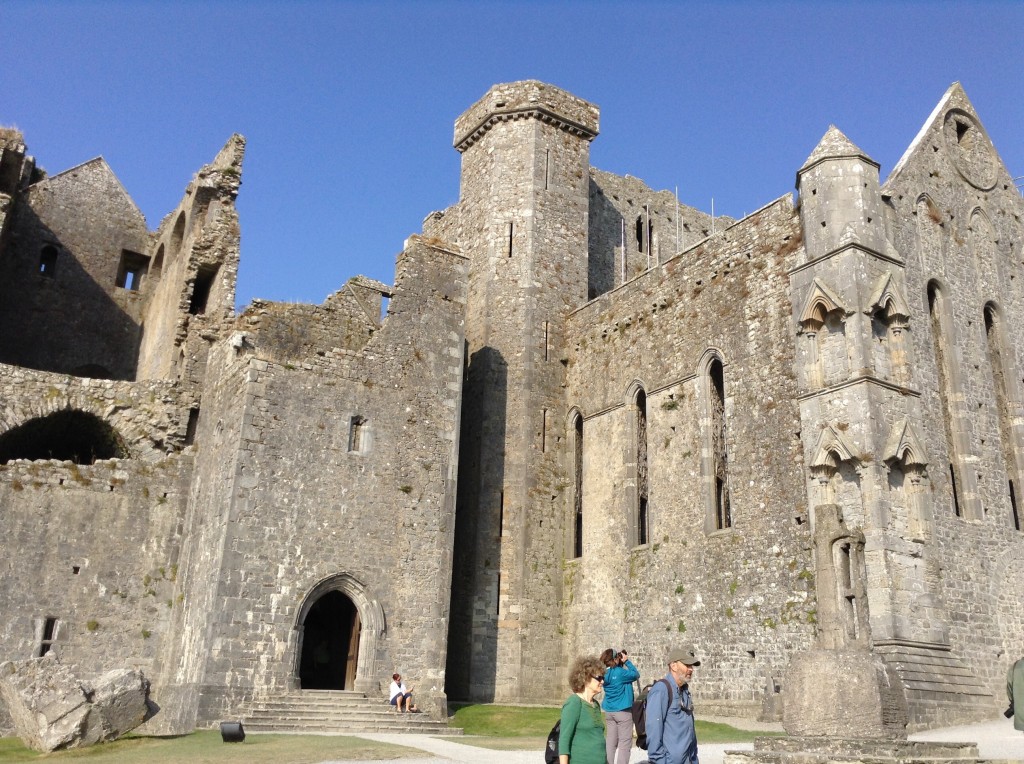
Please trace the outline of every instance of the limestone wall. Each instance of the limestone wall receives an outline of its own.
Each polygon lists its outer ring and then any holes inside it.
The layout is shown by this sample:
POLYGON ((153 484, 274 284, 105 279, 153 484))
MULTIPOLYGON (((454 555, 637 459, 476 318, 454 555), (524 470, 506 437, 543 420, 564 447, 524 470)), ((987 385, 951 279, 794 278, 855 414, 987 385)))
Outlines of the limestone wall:
MULTIPOLYGON (((569 430, 574 408, 584 415, 582 557, 574 558, 568 537, 563 592, 563 628, 571 653, 595 653, 608 646, 629 650, 647 682, 665 674, 667 650, 682 642, 694 642, 703 661, 695 682, 695 695, 702 708, 750 712, 759 707, 768 676, 779 678, 791 652, 810 644, 814 634, 815 605, 792 358, 787 273, 800 249, 800 226, 787 196, 571 314, 567 329, 569 349, 565 426, 569 430), (707 531, 707 362, 713 355, 723 362, 732 528, 707 531), (647 392, 649 533, 647 544, 636 545, 637 414, 634 398, 639 385, 647 392)), ((561 451, 567 471, 560 505, 571 515, 573 490, 571 445, 561 451)))
POLYGON ((0 341, 0 361, 46 370, 90 376, 126 379, 134 378, 142 300, 141 293, 116 286, 124 250, 144 254, 148 240, 145 220, 101 157, 32 185, 24 192, 15 208, 0 269, 0 313, 6 329, 0 341), (40 263, 46 247, 56 261, 44 272, 40 263))
POLYGON ((52 645, 62 660, 77 665, 83 676, 95 676, 107 670, 131 665, 153 677, 160 651, 166 646, 170 622, 185 606, 176 589, 184 512, 192 466, 191 456, 178 450, 183 446, 190 402, 167 383, 133 383, 69 377, 2 365, 0 369, 0 435, 55 412, 72 410, 94 415, 115 428, 127 451, 126 457, 85 464, 43 459, 16 459, 0 466, 0 534, 4 539, 4 565, 0 571, 0 609, 5 615, 0 637, 0 660, 19 660, 39 655, 50 618, 52 645))
POLYGON ((665 261, 710 235, 716 226, 722 230, 734 221, 727 217, 719 217, 713 226, 710 215, 678 203, 673 193, 665 190, 656 191, 648 187, 640 180, 631 176, 619 176, 592 168, 590 174, 588 235, 589 247, 588 269, 589 297, 594 297, 638 276, 649 267, 665 261))
MULTIPOLYGON (((243 323, 250 328, 245 345, 220 344, 212 356, 200 435, 200 454, 209 446, 231 458, 200 463, 186 531, 194 541, 182 562, 183 594, 197 606, 182 621, 178 669, 168 671, 182 686, 174 690, 187 699, 193 685, 199 694, 197 720, 203 726, 244 708, 250 699, 298 688, 303 618, 325 583, 336 581, 358 607, 363 626, 355 688, 377 694, 395 670, 416 686, 420 703, 437 715, 445 709, 444 674, 452 542, 459 396, 461 389, 465 258, 414 239, 400 259, 388 318, 361 352, 311 343, 309 356, 282 362, 261 357, 262 320, 288 321, 288 315, 251 311, 243 323), (362 420, 361 440, 353 447, 351 428, 354 416, 362 420)), ((330 314, 321 313, 325 331, 311 331, 309 306, 297 306, 294 318, 308 340, 334 336, 330 314)))
POLYGON ((927 476, 932 488, 933 539, 939 564, 937 583, 942 602, 949 612, 948 634, 953 653, 960 655, 991 692, 995 706, 1005 698, 1004 675, 1009 664, 1024 653, 1024 610, 1013 592, 1020 591, 1023 565, 1020 451, 1024 444, 1020 424, 1024 328, 1016 318, 1024 307, 1020 259, 1024 204, 959 85, 953 87, 883 189, 891 201, 890 236, 907 264, 907 296, 913 313, 909 328, 915 354, 914 385, 921 390, 922 435, 927 445, 927 476), (929 282, 937 285, 948 306, 949 321, 941 347, 953 360, 952 380, 963 396, 946 412, 940 394, 941 379, 929 309, 929 282), (955 461, 943 415, 959 417, 963 423, 961 466, 975 480, 981 515, 971 518, 960 494, 961 516, 956 515, 949 465, 955 461), (986 304, 996 307, 995 328, 986 327, 986 304), (1012 480, 1016 489, 1015 508, 1008 487, 1012 480), (1002 347, 996 360, 993 347, 1002 347))

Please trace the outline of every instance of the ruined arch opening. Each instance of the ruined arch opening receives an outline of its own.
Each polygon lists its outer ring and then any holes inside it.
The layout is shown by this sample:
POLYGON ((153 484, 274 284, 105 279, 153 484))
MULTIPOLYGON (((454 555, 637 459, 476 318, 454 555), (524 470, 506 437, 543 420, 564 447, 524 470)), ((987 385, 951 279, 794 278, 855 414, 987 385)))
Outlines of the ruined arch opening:
POLYGON ((169 249, 173 257, 180 251, 184 237, 186 224, 186 216, 183 210, 179 215, 172 231, 169 249))
POLYGON ((16 459, 38 460, 53 459, 87 465, 101 459, 127 458, 129 453, 119 433, 105 421, 92 414, 77 410, 67 409, 32 419, 0 435, 0 465, 16 459))
POLYGON ((357 673, 361 622, 357 606, 348 596, 340 591, 334 590, 325 593, 316 600, 308 610, 302 623, 303 635, 301 654, 299 665, 299 684, 301 689, 354 690, 357 673))

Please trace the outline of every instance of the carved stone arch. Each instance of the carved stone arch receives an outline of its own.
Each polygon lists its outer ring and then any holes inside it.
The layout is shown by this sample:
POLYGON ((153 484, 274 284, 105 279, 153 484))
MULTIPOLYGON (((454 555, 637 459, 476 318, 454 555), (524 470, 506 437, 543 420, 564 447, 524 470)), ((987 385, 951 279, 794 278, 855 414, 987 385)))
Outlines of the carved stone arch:
POLYGON ((810 468, 831 469, 838 468, 840 462, 849 462, 857 466, 861 465, 861 460, 857 455, 855 449, 845 436, 835 426, 828 424, 820 432, 809 463, 810 468))
POLYGON ((647 387, 640 379, 633 379, 626 388, 625 395, 625 400, 628 406, 635 405, 637 394, 642 391, 646 394, 647 387))
POLYGON ((971 211, 968 217, 969 223, 969 228, 973 233, 977 233, 976 221, 980 221, 984 228, 986 233, 991 234, 990 241, 995 243, 995 230, 990 217, 984 208, 980 206, 975 206, 971 211))
POLYGON ((919 195, 915 201, 915 211, 919 209, 923 204, 927 210, 927 214, 936 225, 942 226, 941 213, 938 206, 928 193, 924 192, 919 195))
POLYGON ((170 258, 176 258, 178 255, 182 246, 186 230, 187 216, 185 210, 181 210, 177 216, 171 233, 168 250, 170 258))
POLYGON ((887 464, 899 462, 905 465, 925 469, 928 464, 927 452, 914 427, 904 418, 895 424, 891 430, 883 451, 883 461, 887 464))
POLYGON ((868 316, 880 311, 891 321, 895 321, 904 325, 908 322, 910 315, 909 305, 902 291, 895 282, 891 271, 887 271, 879 278, 871 295, 868 307, 864 311, 868 316))
POLYGON ((834 291, 819 279, 815 278, 803 305, 798 321, 801 333, 805 331, 815 331, 821 327, 826 316, 836 313, 842 320, 850 314, 834 291))
POLYGON ((293 628, 295 632, 292 679, 297 688, 301 659, 304 624, 309 611, 320 598, 331 592, 340 592, 350 599, 358 612, 360 623, 360 632, 356 676, 354 687, 358 692, 373 692, 380 679, 380 642, 386 634, 386 621, 384 611, 378 600, 370 597, 364 584, 346 571, 326 577, 313 586, 304 598, 298 610, 293 628))
POLYGON ((715 346, 711 346, 706 348, 699 358, 696 365, 696 372, 698 376, 707 376, 711 365, 716 360, 721 363, 723 367, 727 365, 722 350, 715 346))

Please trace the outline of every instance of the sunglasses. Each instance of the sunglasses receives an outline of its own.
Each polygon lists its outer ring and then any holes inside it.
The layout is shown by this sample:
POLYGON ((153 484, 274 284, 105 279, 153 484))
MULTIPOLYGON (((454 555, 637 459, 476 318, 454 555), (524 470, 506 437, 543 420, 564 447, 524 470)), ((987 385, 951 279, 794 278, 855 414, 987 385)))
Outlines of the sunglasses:
POLYGON ((604 676, 598 676, 594 675, 596 676, 592 676, 593 679, 599 682, 603 683, 605 680, 604 676))

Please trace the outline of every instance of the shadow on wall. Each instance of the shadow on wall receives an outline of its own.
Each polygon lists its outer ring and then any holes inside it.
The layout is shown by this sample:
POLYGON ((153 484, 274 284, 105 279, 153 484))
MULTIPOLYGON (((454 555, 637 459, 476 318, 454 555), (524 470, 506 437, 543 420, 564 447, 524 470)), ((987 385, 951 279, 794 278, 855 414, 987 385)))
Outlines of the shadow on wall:
POLYGON ((503 491, 505 473, 504 454, 507 400, 507 365, 501 354, 493 348, 485 347, 473 353, 465 374, 459 456, 459 476, 457 497, 445 691, 449 700, 473 700, 490 701, 494 699, 497 652, 499 568, 503 538, 501 534, 503 491), (487 602, 474 601, 474 592, 494 592, 487 602))
POLYGON ((6 328, 0 335, 0 362, 50 372, 124 380, 134 380, 141 336, 140 325, 111 296, 115 284, 106 289, 83 267, 76 257, 40 219, 28 205, 18 205, 18 229, 35 233, 11 244, 0 262, 0 322, 6 328))

